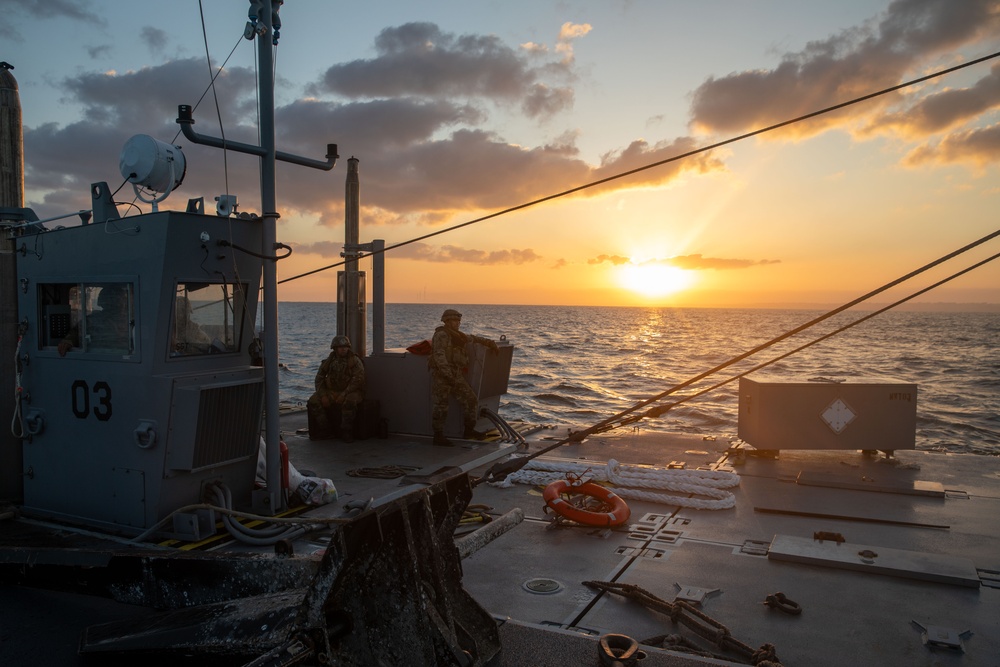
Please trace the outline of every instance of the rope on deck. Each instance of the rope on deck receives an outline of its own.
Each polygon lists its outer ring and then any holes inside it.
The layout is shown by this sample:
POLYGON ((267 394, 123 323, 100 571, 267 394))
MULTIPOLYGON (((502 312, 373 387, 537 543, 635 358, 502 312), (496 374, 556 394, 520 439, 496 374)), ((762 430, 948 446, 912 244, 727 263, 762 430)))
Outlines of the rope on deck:
POLYGON ((567 473, 594 481, 607 482, 616 485, 615 493, 623 498, 708 510, 727 509, 735 507, 735 495, 725 489, 739 486, 739 475, 724 471, 673 469, 659 467, 621 464, 612 458, 606 464, 532 459, 523 468, 509 475, 502 481, 491 483, 495 487, 506 488, 515 483, 543 485, 566 478, 567 473), (687 494, 701 498, 673 495, 673 493, 687 494))

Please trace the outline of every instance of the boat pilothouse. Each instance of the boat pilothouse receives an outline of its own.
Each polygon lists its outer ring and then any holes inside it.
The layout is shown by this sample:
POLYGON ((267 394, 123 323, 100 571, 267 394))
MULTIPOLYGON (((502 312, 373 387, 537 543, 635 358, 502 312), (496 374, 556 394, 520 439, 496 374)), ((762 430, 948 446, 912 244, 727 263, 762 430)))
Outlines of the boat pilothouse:
MULTIPOLYGON (((0 510, 6 520, 0 552, 0 585, 38 585, 108 595, 124 603, 179 612, 178 623, 168 623, 169 646, 130 626, 96 628, 81 639, 79 654, 205 655, 214 662, 220 653, 276 664, 306 645, 317 659, 347 664, 483 664, 500 650, 496 621, 461 586, 460 553, 452 535, 473 494, 469 470, 515 449, 508 439, 458 465, 443 465, 357 507, 361 514, 331 518, 328 507, 295 508, 302 518, 274 517, 289 508, 288 468, 282 465, 279 427, 276 262, 285 256, 276 240, 275 160, 328 171, 337 163, 337 145, 328 143, 325 161, 302 158, 275 150, 271 48, 257 48, 261 95, 260 146, 221 140, 195 133, 192 107, 179 105, 177 122, 188 141, 260 157, 260 216, 234 215, 235 201, 228 193, 217 198, 216 215, 205 214, 202 200, 189 200, 185 211, 159 211, 158 203, 179 185, 187 168, 179 148, 145 138, 128 142, 121 159, 122 177, 150 191, 150 213, 121 218, 106 182, 91 185, 92 209, 81 213, 82 226, 50 229, 19 202, 0 211, 16 275, 6 287, 16 294, 16 322, 14 446, 0 449, 0 472, 22 470, 21 478, 0 480, 0 498, 15 498, 16 508, 0 510), (321 553, 291 559, 294 540, 323 531, 321 553), (228 552, 226 535, 212 540, 221 529, 240 544, 228 552), (299 613, 322 599, 323 614, 299 613), (275 554, 246 553, 272 545, 275 554), (262 334, 254 332, 260 304, 262 334), (183 541, 184 549, 161 549, 183 541), (239 521, 265 524, 260 530, 239 521)), ((409 445, 429 445, 429 431, 430 385, 426 357, 384 347, 383 240, 361 245, 355 225, 345 225, 345 250, 352 255, 340 280, 337 333, 365 331, 365 282, 356 262, 361 251, 373 254, 373 355, 365 356, 366 335, 355 336, 367 363, 368 399, 382 404, 386 435, 404 433, 409 445)), ((505 424, 495 413, 506 387, 513 346, 504 340, 489 363, 472 354, 469 375, 483 409, 479 420, 505 424)), ((277 1, 252 2, 245 37, 277 43, 277 1)), ((356 160, 348 175, 348 208, 356 214, 359 194, 356 160)), ((524 518, 513 512, 486 537, 487 542, 524 518)), ((315 467, 333 474, 344 467, 315 467)))
MULTIPOLYGON (((190 199, 184 211, 161 211, 158 204, 180 186, 188 167, 181 148, 141 134, 126 141, 119 160, 122 177, 134 186, 136 198, 151 205, 151 213, 121 218, 107 182, 91 185, 92 209, 80 213, 84 225, 49 230, 24 208, 15 232, 19 334, 16 431, 21 457, 10 464, 23 470, 22 487, 6 495, 23 497, 23 511, 131 536, 162 535, 197 540, 216 532, 215 510, 205 507, 207 486, 223 485, 230 491, 232 506, 270 517, 286 509, 278 420, 263 417, 279 414, 276 262, 286 256, 276 238, 275 161, 329 172, 338 160, 337 144, 327 144, 325 159, 312 159, 279 151, 275 148, 271 48, 258 49, 261 95, 260 146, 220 139, 196 132, 193 107, 179 104, 176 121, 188 141, 260 158, 260 216, 237 213, 233 194, 218 195, 215 214, 206 214, 203 199, 190 199), (256 488, 259 453, 265 458, 263 488, 256 488)), ((430 435, 430 384, 425 357, 384 348, 384 240, 361 245, 358 233, 359 185, 356 158, 347 172, 345 251, 351 257, 339 277, 337 334, 351 334, 356 351, 367 360, 368 398, 381 405, 385 430, 430 435), (372 356, 367 355, 365 274, 356 268, 362 251, 374 256, 372 356)), ((496 359, 474 355, 470 380, 485 412, 480 424, 498 423, 499 397, 506 391, 513 346, 503 340, 496 359)), ((282 3, 251 3, 246 38, 277 42, 277 9, 282 3)), ((445 432, 462 432, 461 413, 453 408, 445 432)))
MULTIPOLYGON (((260 220, 203 214, 197 201, 185 212, 157 212, 120 219, 107 198, 107 184, 93 185, 95 216, 89 224, 46 231, 38 224, 29 226, 17 242, 21 342, 19 351, 25 510, 127 533, 146 530, 179 508, 201 502, 203 485, 216 480, 232 489, 235 502, 249 507, 257 458, 264 392, 263 370, 251 360, 262 259, 237 249, 261 247, 260 220)), ((197 534, 198 519, 182 513, 173 526, 174 533, 197 534)))

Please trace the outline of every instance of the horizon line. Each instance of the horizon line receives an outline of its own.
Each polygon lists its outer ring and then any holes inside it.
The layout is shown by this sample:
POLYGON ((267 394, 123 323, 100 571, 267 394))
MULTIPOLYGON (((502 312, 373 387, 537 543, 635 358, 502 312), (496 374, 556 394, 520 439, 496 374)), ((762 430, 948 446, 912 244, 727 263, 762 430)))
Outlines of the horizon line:
MULTIPOLYGON (((738 310, 813 310, 820 311, 831 310, 843 304, 835 303, 804 302, 782 303, 768 303, 707 306, 691 305, 653 304, 615 304, 505 303, 437 302, 398 301, 400 302, 386 302, 385 306, 396 305, 439 306, 484 306, 586 308, 647 308, 738 310)), ((993 312, 1000 313, 1000 303, 982 302, 928 302, 901 304, 892 310, 934 312, 993 312)), ((887 306, 891 302, 873 302, 850 307, 849 311, 873 311, 887 306)), ((336 304, 336 300, 279 300, 279 303, 315 303, 336 304)))

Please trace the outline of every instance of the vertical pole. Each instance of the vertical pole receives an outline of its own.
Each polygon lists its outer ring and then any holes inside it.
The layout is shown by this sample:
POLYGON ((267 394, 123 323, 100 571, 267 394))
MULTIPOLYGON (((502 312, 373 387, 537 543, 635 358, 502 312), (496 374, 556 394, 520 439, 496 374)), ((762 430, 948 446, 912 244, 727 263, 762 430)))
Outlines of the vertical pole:
MULTIPOLYGON (((274 514, 285 508, 281 486, 278 372, 278 316, 276 260, 263 260, 263 303, 265 398, 265 435, 267 471, 265 496, 254 504, 256 509, 274 514)), ((262 246, 260 253, 270 258, 276 251, 276 221, 279 216, 276 210, 276 155, 274 117, 272 0, 264 0, 261 21, 265 29, 264 34, 257 36, 261 103, 261 146, 265 151, 261 164, 262 246)))
POLYGON ((384 353, 385 347, 385 241, 377 239, 372 241, 373 265, 373 298, 372 302, 373 310, 373 354, 384 353))
MULTIPOLYGON (((23 207, 24 194, 23 169, 23 137, 21 111, 17 83, 7 63, 0 63, 0 207, 19 209, 23 207)), ((12 227, 0 218, 0 350, 5 351, 0 361, 0 384, 10 397, 15 383, 16 371, 13 353, 17 345, 18 332, 15 240, 12 236, 12 227)), ((0 399, 0 498, 20 502, 23 496, 23 453, 20 439, 14 436, 9 427, 15 414, 13 401, 0 399)))
POLYGON ((345 264, 344 279, 345 315, 344 332, 350 338, 355 352, 360 356, 366 356, 366 321, 364 284, 358 269, 358 258, 360 239, 360 199, 359 160, 352 156, 348 161, 348 165, 345 188, 345 264))

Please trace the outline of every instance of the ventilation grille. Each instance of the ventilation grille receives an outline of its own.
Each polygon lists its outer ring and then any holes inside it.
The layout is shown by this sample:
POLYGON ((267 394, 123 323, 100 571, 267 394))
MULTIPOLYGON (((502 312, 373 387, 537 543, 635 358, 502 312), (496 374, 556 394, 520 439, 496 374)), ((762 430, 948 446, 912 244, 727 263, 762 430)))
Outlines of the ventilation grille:
POLYGON ((202 388, 200 392, 195 445, 190 469, 194 470, 235 460, 243 459, 256 453, 259 446, 260 418, 262 410, 263 384, 258 382, 227 386, 202 388))

